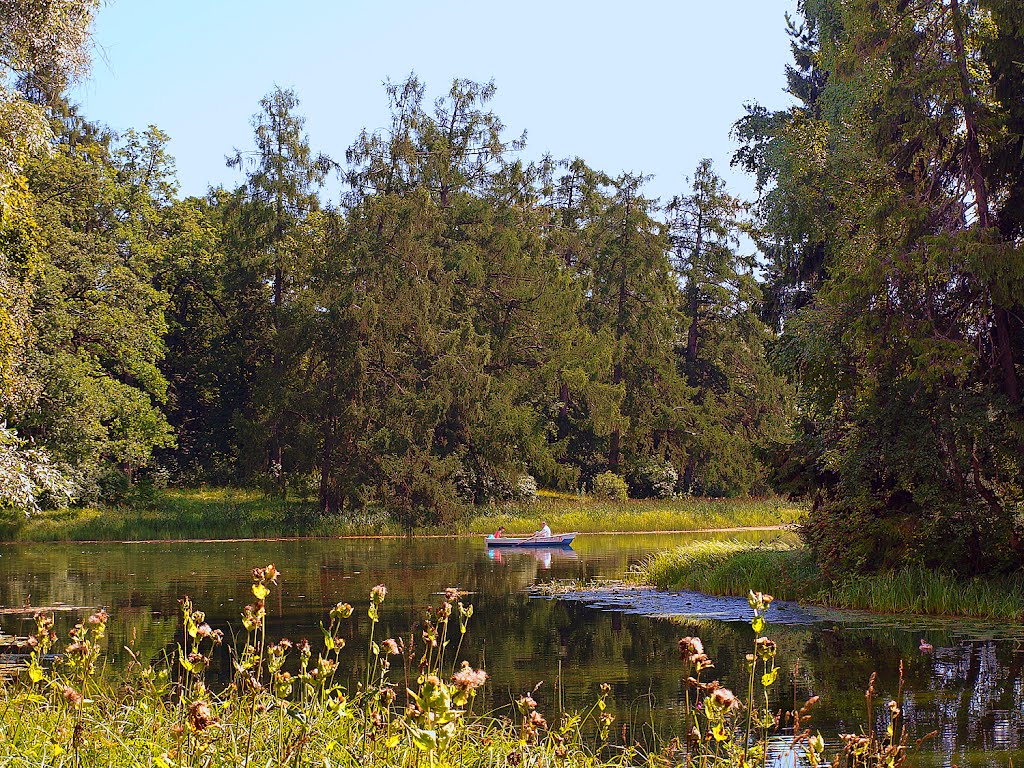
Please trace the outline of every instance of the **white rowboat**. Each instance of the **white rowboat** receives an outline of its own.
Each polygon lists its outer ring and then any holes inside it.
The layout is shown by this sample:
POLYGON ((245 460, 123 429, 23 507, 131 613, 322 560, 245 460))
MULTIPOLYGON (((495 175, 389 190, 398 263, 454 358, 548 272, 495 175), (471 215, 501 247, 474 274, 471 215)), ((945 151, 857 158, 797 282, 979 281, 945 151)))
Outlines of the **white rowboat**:
POLYGON ((499 538, 489 537, 485 540, 488 547, 512 547, 525 546, 530 547, 534 546, 538 547, 569 546, 577 535, 576 532, 543 537, 528 537, 524 538, 506 537, 499 538))

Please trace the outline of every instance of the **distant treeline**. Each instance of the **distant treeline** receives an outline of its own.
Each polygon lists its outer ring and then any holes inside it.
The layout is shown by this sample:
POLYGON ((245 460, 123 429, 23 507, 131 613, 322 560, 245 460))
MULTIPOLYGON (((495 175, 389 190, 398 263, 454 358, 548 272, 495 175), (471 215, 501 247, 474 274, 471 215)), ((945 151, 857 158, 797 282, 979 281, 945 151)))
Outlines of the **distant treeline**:
MULTIPOLYGON (((1024 549, 1024 433, 1020 378, 1024 352, 1024 10, 1015 0, 815 0, 789 22, 794 61, 787 71, 794 107, 774 113, 752 104, 735 126, 736 162, 757 178, 758 200, 750 206, 730 195, 709 162, 701 162, 677 196, 660 204, 646 197, 644 175, 608 176, 579 159, 526 161, 489 105, 495 86, 459 80, 435 102, 415 77, 388 86, 389 127, 356 137, 344 158, 328 158, 312 148, 295 93, 277 88, 262 100, 253 119, 255 150, 230 155, 242 183, 181 200, 165 135, 157 127, 117 136, 84 118, 61 94, 78 61, 40 56, 39 34, 19 48, 18 28, 41 24, 33 3, 13 2, 1 62, 18 87, 0 92, 2 147, 2 406, 8 427, 72 474, 79 497, 116 496, 133 477, 314 489, 326 513, 380 504, 406 523, 436 522, 461 505, 516 497, 536 487, 587 488, 606 470, 625 477, 634 495, 732 495, 781 490, 814 499, 805 536, 825 569, 880 568, 911 561, 975 571, 1016 569, 1024 549), (339 205, 324 206, 322 191, 332 173, 344 179, 339 205)), ((59 30, 87 29, 94 3, 63 0, 46 12, 71 14, 59 30)), ((5 430, 9 454, 29 452, 5 430)))

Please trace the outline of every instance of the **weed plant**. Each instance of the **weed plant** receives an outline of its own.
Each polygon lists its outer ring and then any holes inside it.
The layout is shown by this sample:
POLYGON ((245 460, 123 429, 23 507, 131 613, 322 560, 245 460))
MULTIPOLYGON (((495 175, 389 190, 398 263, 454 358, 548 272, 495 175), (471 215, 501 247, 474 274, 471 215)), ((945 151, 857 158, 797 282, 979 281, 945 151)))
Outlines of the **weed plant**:
MULTIPOLYGON (((59 649, 51 615, 38 614, 25 677, 0 684, 0 764, 88 768, 106 766, 203 767, 396 766, 404 768, 519 766, 585 768, 633 766, 715 768, 727 766, 766 768, 772 735, 782 720, 769 707, 768 692, 777 681, 776 645, 764 635, 770 595, 750 592, 755 638, 747 662, 747 707, 728 689, 708 677, 714 666, 697 636, 680 640, 687 690, 684 735, 655 753, 608 742, 614 718, 608 710, 609 685, 587 711, 563 714, 550 726, 529 692, 517 698, 507 714, 475 712, 474 705, 487 673, 457 661, 473 610, 458 589, 448 589, 417 635, 381 639, 375 636, 388 589, 378 584, 369 593, 370 642, 365 662, 356 664, 344 654, 346 626, 356 609, 340 602, 326 616, 317 645, 268 637, 268 600, 280 574, 272 564, 252 571, 252 602, 242 610, 243 635, 232 649, 186 596, 181 602, 182 641, 159 669, 136 658, 125 672, 104 674, 101 652, 108 616, 101 610, 71 629, 69 642, 59 649), (216 691, 206 678, 226 652, 230 657, 231 680, 216 691)), ((834 758, 837 765, 896 768, 906 753, 897 728, 900 704, 892 701, 888 743, 869 735, 843 736, 844 753, 834 758)), ((788 747, 814 768, 822 764, 824 742, 807 727, 812 700, 784 719, 792 734, 788 747)))

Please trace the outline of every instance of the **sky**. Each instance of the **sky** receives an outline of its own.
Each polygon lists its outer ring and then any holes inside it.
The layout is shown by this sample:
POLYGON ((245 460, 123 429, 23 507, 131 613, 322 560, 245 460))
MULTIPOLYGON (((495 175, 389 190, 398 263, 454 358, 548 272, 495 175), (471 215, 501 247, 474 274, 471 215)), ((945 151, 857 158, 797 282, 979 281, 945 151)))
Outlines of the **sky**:
MULTIPOLYGON (((753 182, 728 164, 735 147, 728 133, 746 103, 755 101, 774 109, 789 105, 783 69, 789 58, 784 15, 795 10, 796 0, 694 0, 617 2, 565 0, 523 0, 513 3, 436 0, 293 0, 289 2, 254 0, 111 0, 100 9, 94 32, 97 46, 92 72, 71 94, 86 116, 119 131, 155 124, 170 135, 182 194, 202 196, 211 185, 237 186, 241 173, 225 166, 225 155, 252 147, 251 119, 261 97, 277 86, 296 90, 312 147, 339 161, 363 127, 372 131, 388 124, 385 80, 401 81, 412 71, 426 84, 429 101, 446 92, 454 77, 496 82, 497 94, 491 104, 513 138, 527 130, 524 159, 581 157, 591 166, 612 174, 625 171, 655 175, 646 191, 664 201, 686 190, 686 181, 702 158, 709 156, 734 193, 751 197, 753 182)), ((337 197, 337 181, 327 195, 337 197)))

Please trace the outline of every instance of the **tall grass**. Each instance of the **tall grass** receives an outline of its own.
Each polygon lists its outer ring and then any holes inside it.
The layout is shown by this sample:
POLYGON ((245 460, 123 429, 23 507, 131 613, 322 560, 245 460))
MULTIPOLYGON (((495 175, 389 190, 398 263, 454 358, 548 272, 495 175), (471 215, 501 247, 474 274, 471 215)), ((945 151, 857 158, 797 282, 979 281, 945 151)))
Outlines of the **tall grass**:
POLYGON ((340 766, 451 766, 562 765, 583 768, 597 764, 629 765, 634 751, 606 751, 611 716, 606 715, 607 688, 589 711, 577 713, 549 726, 528 693, 518 699, 516 721, 473 712, 478 690, 486 683, 486 672, 455 664, 472 610, 461 601, 465 594, 450 588, 417 634, 401 639, 374 637, 388 590, 382 585, 372 588, 365 612, 370 621, 370 650, 365 660, 353 659, 343 652, 354 608, 339 602, 321 624, 323 639, 315 645, 268 637, 269 598, 280 574, 272 565, 253 570, 252 601, 242 612, 243 633, 236 647, 222 647, 224 633, 212 629, 187 597, 182 600, 182 641, 164 666, 154 667, 137 660, 124 674, 100 675, 107 615, 102 610, 74 628, 66 645, 58 648, 52 617, 39 613, 25 680, 0 682, 0 764, 62 766, 160 766, 340 766), (206 670, 220 667, 224 654, 230 654, 231 682, 215 691, 206 670), (43 661, 61 650, 52 668, 43 661))
POLYGON ((909 613, 925 615, 938 615, 1005 620, 1017 622, 1024 620, 1024 579, 1011 577, 984 579, 966 579, 949 573, 916 567, 908 567, 895 571, 866 576, 852 576, 818 590, 813 597, 814 601, 834 607, 871 610, 892 613, 909 613))
POLYGON ((691 589, 711 594, 742 596, 750 590, 772 590, 776 596, 837 608, 861 609, 882 613, 954 616, 1015 621, 1024 620, 1024 578, 967 579, 950 573, 909 566, 898 570, 868 575, 850 575, 831 582, 819 572, 808 552, 799 545, 783 541, 756 543, 736 541, 697 541, 650 557, 631 577, 635 580, 668 589, 691 589))
MULTIPOLYGON (((751 593, 753 639, 747 659, 746 702, 712 678, 714 665, 698 636, 679 640, 682 662, 678 673, 686 691, 681 737, 662 745, 612 744, 611 686, 604 685, 593 705, 579 712, 559 712, 548 721, 528 691, 501 712, 475 712, 479 692, 486 683, 487 673, 457 662, 472 611, 459 590, 450 587, 415 632, 396 639, 376 636, 388 590, 381 584, 372 589, 364 609, 369 620, 369 653, 356 659, 344 650, 355 608, 338 602, 321 623, 322 641, 296 643, 268 636, 268 622, 279 573, 273 565, 253 570, 252 601, 241 613, 243 632, 231 648, 186 596, 181 602, 181 642, 158 667, 136 658, 126 671, 102 673, 107 613, 101 610, 71 630, 69 643, 59 646, 51 615, 37 614, 32 653, 22 680, 0 680, 0 765, 42 765, 60 768, 219 766, 293 768, 301 766, 393 768, 623 768, 644 765, 654 768, 766 768, 779 720, 767 694, 778 682, 777 645, 766 636, 769 595, 751 593), (230 680, 218 685, 209 680, 209 669, 230 669, 230 680)), ((900 768, 907 745, 898 735, 899 710, 890 706, 888 738, 842 736, 843 751, 832 762, 841 768, 900 768)), ((824 741, 806 725, 813 699, 786 715, 788 753, 771 759, 816 766, 824 759, 824 741)), ((868 687, 868 723, 877 726, 871 715, 873 691, 868 687)))
MULTIPOLYGON (((267 496, 254 490, 228 488, 158 490, 130 505, 49 510, 27 517, 10 512, 0 520, 0 539, 24 541, 98 541, 187 539, 264 538, 305 536, 400 535, 408 532, 380 508, 371 507, 357 513, 323 516, 313 501, 267 496)), ((544 493, 536 502, 464 509, 461 517, 444 526, 418 528, 414 533, 491 533, 500 523, 505 525, 509 535, 532 533, 545 518, 554 530, 583 532, 688 530, 776 525, 794 522, 804 513, 801 507, 775 498, 643 500, 617 501, 563 494, 544 493)))
POLYGON ((468 525, 470 532, 481 533, 491 532, 498 523, 506 526, 508 535, 531 533, 537 528, 540 520, 546 520, 554 531, 574 531, 584 533, 682 531, 724 528, 761 527, 792 524, 801 518, 805 511, 803 506, 774 497, 723 499, 694 498, 635 500, 613 500, 590 496, 552 495, 544 494, 534 503, 492 508, 472 519, 468 525))
POLYGON ((758 543, 731 541, 702 540, 652 555, 631 577, 662 588, 673 589, 687 589, 720 595, 747 595, 749 590, 769 592, 783 599, 798 599, 804 596, 813 573, 813 566, 806 553, 798 544, 781 540, 758 543))

